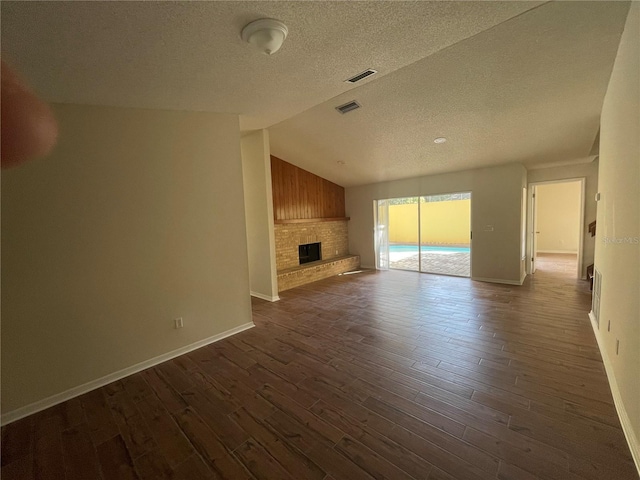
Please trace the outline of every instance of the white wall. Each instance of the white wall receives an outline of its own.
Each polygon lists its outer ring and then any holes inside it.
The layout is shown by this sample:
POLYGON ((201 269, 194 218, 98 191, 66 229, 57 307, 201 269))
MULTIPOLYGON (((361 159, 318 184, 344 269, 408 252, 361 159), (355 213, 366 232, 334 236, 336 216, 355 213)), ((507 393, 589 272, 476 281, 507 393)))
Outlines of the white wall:
POLYGON ((598 203, 595 266, 602 274, 600 317, 600 329, 597 334, 603 357, 611 365, 610 380, 618 409, 640 472, 640 361, 640 41, 640 3, 632 3, 603 105, 601 123, 599 185, 601 199, 598 203), (620 341, 619 353, 616 355, 616 340, 620 341), (611 320, 611 332, 606 328, 611 320))
POLYGON ((564 182, 538 185, 536 191, 536 230, 540 232, 537 236, 537 251, 544 253, 578 253, 579 247, 581 204, 581 182, 564 182))
POLYGON ((258 130, 241 138, 241 147, 244 183, 244 192, 248 249, 250 285, 252 295, 271 301, 278 299, 273 206, 270 156, 269 135, 267 130, 258 130))
POLYGON ((392 198, 472 191, 471 219, 473 235, 472 246, 472 278, 520 284, 523 265, 520 249, 520 231, 522 187, 526 184, 526 171, 520 164, 513 164, 499 167, 472 170, 447 174, 421 177, 354 187, 346 188, 346 210, 351 219, 349 223, 349 253, 361 255, 361 263, 364 268, 375 268, 373 200, 392 198), (487 231, 486 226, 492 226, 494 231, 487 231))
POLYGON ((585 199, 583 241, 583 250, 582 277, 586 279, 586 267, 594 263, 595 239, 588 231, 588 225, 592 222, 596 220, 596 208, 595 195, 598 190, 598 160, 586 163, 528 170, 527 175, 527 179, 529 183, 561 180, 579 178, 585 178, 585 199))
POLYGON ((49 157, 2 173, 2 413, 7 413, 160 355, 251 322, 238 116, 229 115, 125 109, 66 105, 54 105, 61 132, 58 146, 49 157), (184 329, 174 329, 174 317, 184 318, 184 329))

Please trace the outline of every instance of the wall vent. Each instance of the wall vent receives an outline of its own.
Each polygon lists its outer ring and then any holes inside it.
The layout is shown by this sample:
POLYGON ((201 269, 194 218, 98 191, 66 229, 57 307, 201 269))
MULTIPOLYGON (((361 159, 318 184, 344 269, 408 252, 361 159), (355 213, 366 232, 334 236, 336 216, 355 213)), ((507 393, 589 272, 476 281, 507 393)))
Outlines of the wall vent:
POLYGON ((342 114, 344 114, 359 108, 362 106, 355 101, 351 101, 349 102, 334 108, 342 114))
POLYGON ((356 83, 368 77, 377 73, 377 71, 372 69, 368 69, 346 80, 345 81, 345 82, 350 83, 356 83))

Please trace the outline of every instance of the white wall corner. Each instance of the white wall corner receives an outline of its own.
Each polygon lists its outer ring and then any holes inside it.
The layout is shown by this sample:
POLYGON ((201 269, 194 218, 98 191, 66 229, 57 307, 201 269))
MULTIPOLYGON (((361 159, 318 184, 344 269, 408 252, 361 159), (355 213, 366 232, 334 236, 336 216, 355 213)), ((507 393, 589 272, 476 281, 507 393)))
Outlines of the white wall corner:
POLYGON ((267 130, 259 130, 242 138, 241 142, 242 150, 243 176, 246 209, 245 209, 247 233, 250 282, 250 289, 254 292, 259 291, 270 298, 277 297, 278 291, 275 258, 275 240, 273 210, 269 132, 267 130))
POLYGON ((268 295, 252 291, 249 293, 254 297, 271 302, 275 302, 280 300, 280 297, 277 295, 268 295))
POLYGON ((267 215, 269 250, 269 258, 271 282, 271 296, 279 301, 278 292, 277 271, 276 258, 275 235, 275 226, 273 204, 273 191, 272 186, 271 163, 270 142, 269 131, 265 129, 263 135, 263 145, 265 168, 265 178, 267 215))

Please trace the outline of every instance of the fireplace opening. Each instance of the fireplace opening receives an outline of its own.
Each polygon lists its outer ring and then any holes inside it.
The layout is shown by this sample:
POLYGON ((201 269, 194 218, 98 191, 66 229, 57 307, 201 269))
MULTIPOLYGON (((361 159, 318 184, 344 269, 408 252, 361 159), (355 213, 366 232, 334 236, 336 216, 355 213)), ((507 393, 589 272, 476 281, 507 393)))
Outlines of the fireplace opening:
POLYGON ((311 262, 321 260, 321 245, 318 241, 318 243, 314 243, 299 245, 299 263, 300 265, 311 262))

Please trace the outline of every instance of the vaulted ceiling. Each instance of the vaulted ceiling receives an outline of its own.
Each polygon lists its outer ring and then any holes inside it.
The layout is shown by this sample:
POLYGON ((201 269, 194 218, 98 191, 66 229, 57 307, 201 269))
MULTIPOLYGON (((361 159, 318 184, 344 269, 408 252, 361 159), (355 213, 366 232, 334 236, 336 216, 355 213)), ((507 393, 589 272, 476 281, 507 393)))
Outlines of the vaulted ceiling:
POLYGON ((146 108, 239 113, 243 132, 269 127, 273 154, 344 186, 513 162, 532 166, 556 162, 580 162, 588 158, 598 130, 600 111, 629 4, 625 2, 297 2, 2 2, 2 56, 10 59, 44 98, 56 102, 146 108), (270 57, 260 54, 239 38, 244 24, 261 17, 275 17, 288 25, 290 34, 281 51, 270 57), (343 80, 368 68, 376 69, 379 73, 353 86, 343 80), (354 99, 363 107, 342 116, 334 107, 354 99), (445 144, 433 144, 434 137, 447 137, 445 144))

